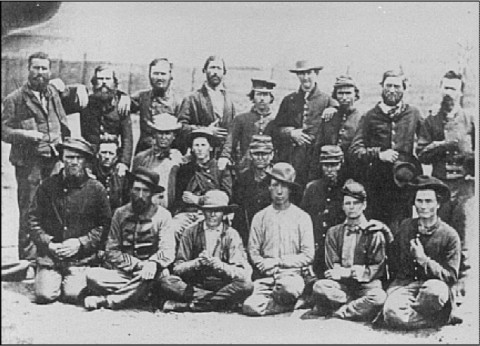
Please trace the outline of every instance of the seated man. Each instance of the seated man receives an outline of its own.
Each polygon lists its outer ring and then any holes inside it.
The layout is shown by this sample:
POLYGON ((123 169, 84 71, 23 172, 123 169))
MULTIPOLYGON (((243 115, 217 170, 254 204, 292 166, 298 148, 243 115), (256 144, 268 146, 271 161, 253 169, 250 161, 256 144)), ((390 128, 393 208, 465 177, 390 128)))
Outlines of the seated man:
POLYGON ((225 192, 218 190, 209 190, 204 197, 204 203, 200 207, 205 217, 205 220, 186 229, 181 238, 173 270, 177 276, 165 277, 162 281, 162 287, 167 297, 174 299, 166 301, 163 308, 164 312, 173 311, 210 311, 223 310, 235 308, 238 303, 242 303, 252 292, 251 269, 239 235, 236 231, 223 222, 224 213, 232 211, 235 205, 228 205, 228 197, 225 192))
POLYGON ((297 300, 303 292, 307 277, 306 273, 312 271, 310 266, 314 257, 314 246, 312 222, 310 216, 298 207, 290 202, 290 196, 293 191, 301 188, 295 181, 296 174, 294 168, 288 163, 281 162, 274 165, 268 175, 270 176, 269 189, 271 194, 272 204, 259 212, 253 218, 250 232, 248 250, 251 261, 255 267, 258 280, 254 280, 254 292, 244 303, 242 312, 248 315, 260 316, 285 312, 294 310, 297 300))
POLYGON ((37 303, 44 304, 53 302, 60 298, 63 302, 77 303, 81 300, 85 292, 86 285, 85 268, 95 263, 97 250, 102 247, 102 241, 110 223, 111 217, 110 207, 105 189, 99 182, 88 175, 85 168, 88 161, 94 158, 94 147, 82 138, 67 138, 58 148, 65 167, 58 173, 44 180, 40 185, 31 204, 28 216, 32 239, 37 247, 37 274, 35 280, 35 295, 37 303))
POLYGON ((127 173, 131 182, 131 202, 117 210, 114 214, 106 245, 106 260, 103 268, 90 268, 87 272, 87 283, 89 290, 98 295, 87 296, 84 302, 85 308, 93 310, 102 307, 115 309, 137 301, 148 294, 154 282, 169 274, 167 267, 173 262, 175 254, 175 242, 173 232, 169 225, 171 221, 171 214, 164 208, 152 203, 152 195, 157 192, 162 192, 164 188, 158 185, 159 175, 140 166, 134 173, 127 173))
POLYGON ((325 245, 325 258, 326 264, 325 279, 318 280, 313 286, 313 297, 316 302, 315 311, 321 315, 328 315, 332 312, 334 317, 343 319, 364 320, 371 320, 379 312, 386 297, 381 280, 385 273, 386 255, 386 248, 384 232, 391 233, 385 224, 375 220, 367 221, 364 215, 367 195, 364 186, 350 179, 345 184, 342 190, 344 195, 343 207, 346 217, 344 222, 328 229, 325 245))
POLYGON ((452 288, 458 279, 461 254, 461 244, 459 236, 455 230, 440 219, 437 214, 441 204, 450 199, 450 190, 443 182, 436 178, 424 175, 420 175, 414 179, 411 185, 415 192, 414 204, 419 218, 410 218, 403 221, 400 225, 392 247, 390 268, 392 272, 393 281, 387 291, 387 297, 383 310, 384 320, 388 326, 404 329, 412 329, 437 326, 449 322, 454 324, 461 321, 452 314, 454 306, 452 288))

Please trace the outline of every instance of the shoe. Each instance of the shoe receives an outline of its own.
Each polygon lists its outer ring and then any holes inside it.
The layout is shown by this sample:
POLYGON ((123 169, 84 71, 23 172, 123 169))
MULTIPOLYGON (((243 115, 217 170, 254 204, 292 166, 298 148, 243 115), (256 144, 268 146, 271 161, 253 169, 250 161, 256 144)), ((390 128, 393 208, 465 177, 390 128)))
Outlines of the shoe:
POLYGON ((179 312, 183 312, 190 311, 190 307, 189 303, 187 303, 179 302, 171 300, 167 300, 163 305, 162 311, 165 312, 173 312, 171 311, 179 312))
POLYGON ((447 324, 454 325, 455 325, 463 323, 463 319, 461 317, 454 315, 453 314, 450 318, 449 323, 447 324))
POLYGON ((316 305, 312 308, 311 313, 317 316, 330 317, 332 314, 332 310, 321 306, 316 305))
POLYGON ((88 310, 93 310, 101 308, 105 308, 108 307, 108 302, 105 296, 87 296, 84 301, 84 307, 88 310))

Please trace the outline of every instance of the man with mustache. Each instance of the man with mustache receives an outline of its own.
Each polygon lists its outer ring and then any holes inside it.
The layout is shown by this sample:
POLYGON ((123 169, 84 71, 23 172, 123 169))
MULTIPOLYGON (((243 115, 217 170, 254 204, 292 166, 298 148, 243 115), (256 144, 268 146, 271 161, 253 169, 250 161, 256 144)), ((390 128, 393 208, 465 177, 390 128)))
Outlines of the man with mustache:
POLYGON ((249 145, 254 135, 262 135, 267 134, 267 127, 274 118, 271 112, 270 105, 274 102, 273 89, 276 85, 273 81, 258 79, 252 79, 252 89, 248 95, 254 105, 249 112, 243 113, 235 116, 233 120, 232 129, 229 133, 224 147, 221 156, 229 159, 229 163, 234 164, 238 172, 248 169, 250 158, 248 154, 249 145))
MULTIPOLYGON (((173 77, 172 71, 173 69, 173 63, 166 58, 155 58, 149 65, 149 78, 151 89, 140 91, 132 95, 131 112, 134 113, 140 112, 140 136, 135 150, 135 154, 145 150, 151 148, 155 141, 155 132, 152 128, 151 124, 155 115, 167 113, 173 116, 178 117, 180 102, 172 85, 173 77)), ((183 152, 187 151, 179 140, 175 140, 172 147, 179 149, 183 152)))
POLYGON ((457 302, 461 301, 462 296, 465 292, 463 286, 465 277, 470 266, 467 261, 468 257, 468 240, 473 236, 477 237, 477 231, 467 225, 475 225, 474 220, 467 219, 468 211, 468 203, 471 203, 474 195, 474 181, 475 171, 474 167, 475 127, 473 116, 465 111, 460 104, 464 84, 461 74, 449 70, 441 79, 441 89, 442 101, 437 114, 428 116, 425 122, 425 131, 419 137, 417 150, 420 162, 433 165, 432 176, 442 180, 450 189, 452 198, 440 206, 439 215, 443 221, 452 226, 459 234, 462 244, 462 260, 460 271, 459 290, 455 291, 459 296, 457 302))
POLYGON ((85 298, 84 303, 85 308, 91 310, 101 308, 118 309, 129 304, 137 303, 148 296, 152 289, 158 292, 160 280, 169 274, 167 267, 172 263, 175 257, 175 243, 173 231, 170 227, 171 215, 166 209, 151 202, 153 194, 163 192, 164 188, 159 185, 159 174, 143 167, 139 167, 132 173, 128 172, 131 189, 131 202, 118 209, 114 214, 105 247, 106 251, 106 260, 102 268, 90 268, 87 272, 87 286, 93 294, 85 298))
MULTIPOLYGON (((201 88, 184 98, 180 107, 178 118, 183 125, 182 130, 184 136, 188 136, 193 130, 208 127, 220 147, 213 152, 216 159, 219 156, 231 127, 236 112, 234 105, 223 83, 227 71, 225 63, 223 58, 218 56, 210 56, 206 60, 202 71, 206 74, 206 81, 201 88)), ((222 171, 227 167, 228 159, 224 157, 219 159, 218 165, 222 171)))
POLYGON ((424 128, 424 120, 419 110, 415 107, 404 102, 403 96, 407 86, 407 81, 403 72, 390 70, 384 73, 381 81, 382 91, 382 100, 362 117, 348 152, 350 156, 351 163, 355 166, 365 167, 365 172, 362 172, 365 180, 364 184, 369 194, 369 202, 366 214, 371 218, 382 221, 391 228, 403 219, 411 216, 411 208, 408 204, 408 196, 405 190, 395 184, 393 171, 395 162, 403 161, 419 164, 414 154, 415 138, 421 134, 424 128))
POLYGON ((35 247, 30 238, 28 227, 27 215, 29 206, 40 183, 54 172, 60 158, 55 146, 70 135, 65 111, 62 105, 61 97, 56 88, 49 84, 51 73, 51 61, 48 55, 42 52, 37 52, 28 57, 28 80, 24 85, 7 96, 2 104, 2 140, 12 144, 10 155, 10 161, 15 168, 15 175, 17 183, 17 193, 19 213, 19 258, 33 261, 35 257, 35 247))
POLYGON ((35 294, 36 302, 40 304, 52 303, 58 299, 73 304, 80 303, 86 292, 86 268, 96 262, 97 251, 102 247, 111 221, 111 211, 105 188, 87 173, 86 168, 88 161, 93 159, 95 154, 92 145, 82 138, 68 138, 58 146, 65 167, 60 172, 44 180, 38 188, 29 210, 28 217, 32 238, 37 248, 37 274, 35 278, 35 294))
POLYGON ((132 125, 130 117, 130 112, 121 110, 121 106, 120 102, 129 104, 129 96, 118 89, 118 80, 113 69, 107 66, 100 65, 95 68, 93 76, 91 80, 92 86, 92 93, 89 98, 87 107, 78 111, 77 104, 69 99, 63 102, 66 108, 69 113, 79 111, 80 113, 81 135, 95 147, 97 153, 101 140, 111 140, 116 138, 120 141, 118 162, 116 163, 115 168, 119 176, 124 176, 130 166, 133 152, 133 138, 132 125))

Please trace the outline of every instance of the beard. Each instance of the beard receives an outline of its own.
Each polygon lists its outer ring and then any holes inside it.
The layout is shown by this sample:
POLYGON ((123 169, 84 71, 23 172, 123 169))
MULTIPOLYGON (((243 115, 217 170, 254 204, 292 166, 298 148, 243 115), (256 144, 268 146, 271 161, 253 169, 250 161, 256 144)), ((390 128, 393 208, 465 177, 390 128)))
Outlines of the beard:
POLYGON ((141 214, 143 213, 150 207, 151 203, 151 199, 147 201, 135 196, 132 196, 131 200, 132 206, 132 208, 135 214, 141 214))
POLYGON ((215 87, 221 84, 222 80, 218 75, 210 75, 212 76, 207 76, 207 80, 209 85, 213 87, 215 87))
POLYGON ((49 83, 50 78, 42 76, 38 76, 36 77, 30 77, 29 79, 30 87, 34 90, 40 92, 41 92, 45 91, 49 83))
POLYGON ((403 98, 403 92, 393 92, 395 93, 387 92, 383 92, 382 94, 382 98, 384 103, 389 106, 396 106, 403 98))
POLYGON ((449 95, 445 95, 442 100, 441 105, 441 109, 447 112, 447 113, 451 112, 454 108, 456 104, 456 101, 449 95))
POLYGON ((116 88, 109 88, 109 87, 105 85, 100 85, 102 86, 96 87, 94 88, 93 93, 93 97, 101 101, 105 102, 112 101, 114 97, 116 92, 116 88))

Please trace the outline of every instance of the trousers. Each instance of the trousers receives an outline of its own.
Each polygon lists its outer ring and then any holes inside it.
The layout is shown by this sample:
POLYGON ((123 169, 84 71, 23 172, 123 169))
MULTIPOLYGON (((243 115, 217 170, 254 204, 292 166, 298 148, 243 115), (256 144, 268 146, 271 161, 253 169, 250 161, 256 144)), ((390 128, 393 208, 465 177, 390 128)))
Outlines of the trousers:
POLYGON ((443 322, 442 317, 446 315, 441 313, 449 299, 449 289, 445 282, 435 279, 431 279, 426 281, 411 281, 403 282, 399 280, 395 280, 387 290, 387 297, 383 309, 384 320, 388 326, 404 329, 413 329, 437 326, 443 322))
POLYGON ((86 277, 86 271, 87 267, 76 267, 72 266, 68 267, 55 267, 37 266, 37 271, 35 279, 35 296, 37 304, 46 304, 51 303, 59 299, 64 302, 73 304, 77 304, 81 303, 82 298, 86 293, 87 284, 86 277))
POLYGON ((318 281, 314 284, 313 291, 313 298, 319 310, 327 310, 331 311, 335 310, 335 316, 343 319, 360 320, 367 321, 373 319, 380 310, 386 298, 386 294, 382 287, 381 280, 376 280, 366 283, 360 283, 355 281, 347 282, 339 282, 328 279, 323 279, 318 281))

